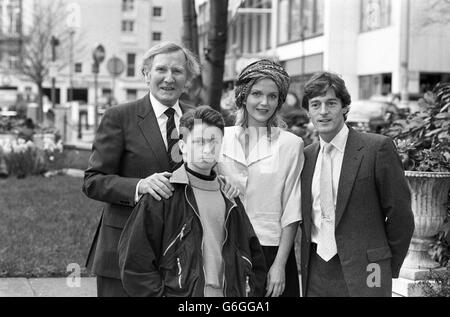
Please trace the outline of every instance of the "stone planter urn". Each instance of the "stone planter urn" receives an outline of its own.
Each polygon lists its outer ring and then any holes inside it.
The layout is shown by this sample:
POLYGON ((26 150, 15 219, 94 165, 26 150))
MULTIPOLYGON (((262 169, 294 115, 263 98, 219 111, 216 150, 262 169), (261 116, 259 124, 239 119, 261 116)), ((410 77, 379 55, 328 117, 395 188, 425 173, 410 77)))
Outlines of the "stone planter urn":
POLYGON ((433 236, 437 234, 446 217, 448 196, 450 185, 450 172, 426 172, 406 171, 405 174, 411 190, 412 210, 414 214, 415 224, 415 229, 408 253, 403 264, 402 268, 420 270, 426 270, 438 268, 439 264, 430 258, 428 252, 430 243, 433 243, 433 236))

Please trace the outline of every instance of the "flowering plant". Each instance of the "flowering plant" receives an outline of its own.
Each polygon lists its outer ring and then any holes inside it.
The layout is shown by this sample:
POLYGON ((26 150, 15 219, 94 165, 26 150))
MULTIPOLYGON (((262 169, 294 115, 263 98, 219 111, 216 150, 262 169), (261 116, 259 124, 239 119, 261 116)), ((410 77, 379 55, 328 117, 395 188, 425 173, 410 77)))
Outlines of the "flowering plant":
POLYGON ((0 143, 0 161, 4 159, 6 166, 6 173, 10 175, 15 175, 19 178, 23 178, 29 175, 39 175, 53 169, 58 169, 62 168, 63 158, 63 149, 62 142, 60 141, 56 143, 50 139, 44 139, 42 144, 37 145, 36 143, 19 138, 15 140, 7 140, 0 143))

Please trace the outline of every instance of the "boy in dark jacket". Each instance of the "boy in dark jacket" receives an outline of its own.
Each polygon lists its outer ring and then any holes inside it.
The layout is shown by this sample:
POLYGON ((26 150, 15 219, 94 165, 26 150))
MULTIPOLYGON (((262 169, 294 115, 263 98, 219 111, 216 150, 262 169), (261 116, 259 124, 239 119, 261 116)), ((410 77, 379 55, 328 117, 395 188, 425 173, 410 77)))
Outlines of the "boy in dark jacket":
POLYGON ((119 242, 119 260, 121 277, 124 289, 131 296, 185 296, 226 297, 263 296, 266 270, 262 249, 242 204, 238 198, 231 200, 224 195, 218 178, 213 169, 219 156, 224 129, 224 122, 220 113, 207 106, 203 106, 187 113, 180 119, 180 139, 179 144, 185 164, 173 173, 170 181, 174 189, 173 196, 167 200, 156 201, 151 195, 144 195, 134 209, 125 226, 119 242))

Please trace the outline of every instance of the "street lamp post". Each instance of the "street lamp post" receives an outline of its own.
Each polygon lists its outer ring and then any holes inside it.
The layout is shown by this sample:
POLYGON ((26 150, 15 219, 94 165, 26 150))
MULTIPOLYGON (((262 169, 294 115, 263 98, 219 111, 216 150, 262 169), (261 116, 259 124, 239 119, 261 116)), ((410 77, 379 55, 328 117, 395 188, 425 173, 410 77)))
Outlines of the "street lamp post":
POLYGON ((98 81, 99 65, 104 61, 105 57, 105 51, 104 46, 100 44, 95 47, 95 48, 93 52, 93 59, 94 61, 92 71, 94 75, 94 79, 95 99, 95 116, 94 114, 95 121, 94 125, 95 129, 96 130, 98 126, 98 81))
POLYGON ((407 104, 409 99, 409 61, 410 39, 410 0, 405 0, 405 4, 406 8, 405 17, 403 28, 404 28, 403 43, 402 42, 403 48, 403 54, 401 62, 402 77, 401 96, 401 104, 407 104))
POLYGON ((56 79, 56 69, 55 71, 56 65, 55 66, 56 58, 56 46, 60 45, 59 44, 59 40, 54 36, 51 37, 52 57, 52 73, 54 74, 51 74, 52 80, 51 96, 52 102, 52 107, 55 108, 56 98, 56 91, 55 87, 56 79))
POLYGON ((70 42, 69 69, 69 94, 68 99, 69 101, 73 101, 73 48, 73 37, 74 39, 75 30, 71 30, 70 33, 70 42))
POLYGON ((81 8, 79 4, 74 2, 68 4, 66 8, 67 11, 66 24, 69 30, 70 39, 69 66, 69 93, 68 100, 73 102, 73 62, 74 56, 73 52, 74 48, 74 37, 76 30, 81 27, 81 8))

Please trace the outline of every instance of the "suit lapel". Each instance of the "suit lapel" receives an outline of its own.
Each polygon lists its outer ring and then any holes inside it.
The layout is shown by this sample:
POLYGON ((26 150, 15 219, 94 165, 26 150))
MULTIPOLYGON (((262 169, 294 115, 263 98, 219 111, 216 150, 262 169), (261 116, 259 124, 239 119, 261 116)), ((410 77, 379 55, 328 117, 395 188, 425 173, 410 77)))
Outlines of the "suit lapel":
POLYGON ((152 105, 151 106, 149 95, 147 95, 140 100, 138 105, 137 114, 139 118, 138 123, 140 129, 149 146, 157 158, 160 166, 163 171, 170 171, 169 158, 166 149, 159 127, 152 105))
POLYGON ((364 146, 357 132, 350 128, 347 142, 344 154, 338 188, 335 218, 335 226, 337 227, 341 219, 348 202, 358 171, 363 155, 361 150, 364 146))
POLYGON ((312 144, 309 149, 305 151, 305 164, 302 173, 301 177, 302 185, 302 215, 306 237, 311 237, 312 210, 312 181, 316 163, 319 151, 319 142, 312 144))

